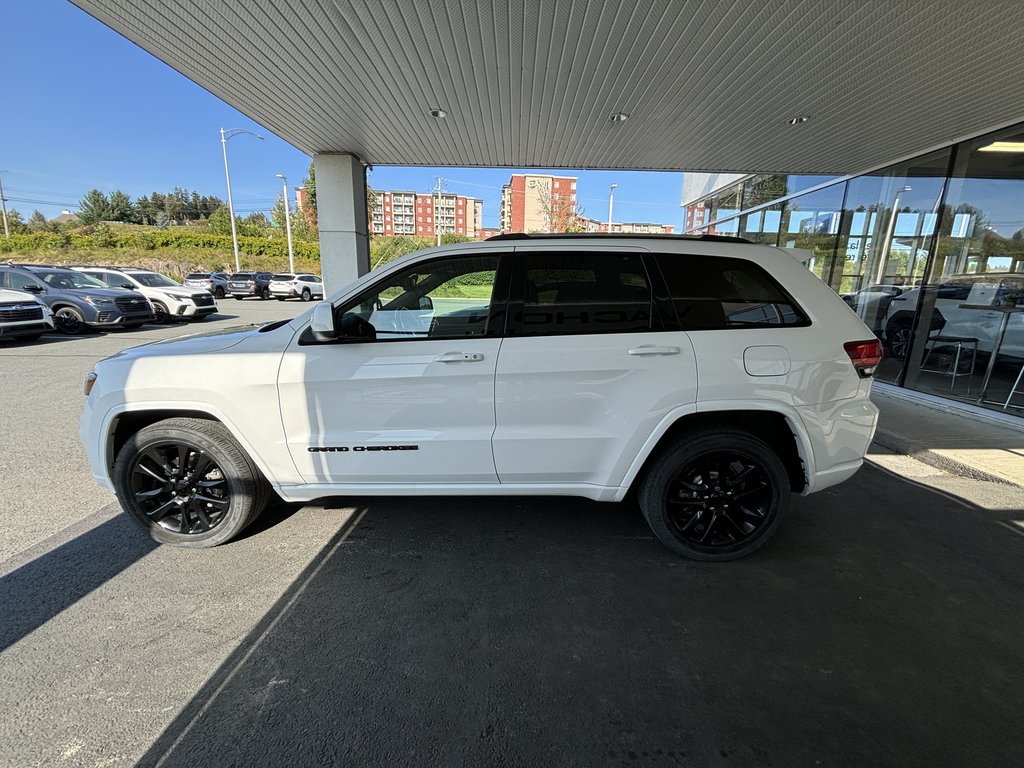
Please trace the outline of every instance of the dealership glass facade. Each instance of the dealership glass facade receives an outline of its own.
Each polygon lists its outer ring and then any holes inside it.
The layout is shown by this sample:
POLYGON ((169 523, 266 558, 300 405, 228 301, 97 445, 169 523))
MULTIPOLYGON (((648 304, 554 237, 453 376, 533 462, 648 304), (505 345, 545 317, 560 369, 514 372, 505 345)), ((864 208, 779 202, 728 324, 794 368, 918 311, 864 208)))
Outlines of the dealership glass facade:
POLYGON ((840 294, 886 344, 886 356, 876 374, 882 381, 1024 417, 1024 128, 1022 124, 853 178, 767 174, 748 177, 689 205, 701 207, 703 223, 689 232, 738 235, 757 243, 804 249, 810 253, 807 267, 840 294))

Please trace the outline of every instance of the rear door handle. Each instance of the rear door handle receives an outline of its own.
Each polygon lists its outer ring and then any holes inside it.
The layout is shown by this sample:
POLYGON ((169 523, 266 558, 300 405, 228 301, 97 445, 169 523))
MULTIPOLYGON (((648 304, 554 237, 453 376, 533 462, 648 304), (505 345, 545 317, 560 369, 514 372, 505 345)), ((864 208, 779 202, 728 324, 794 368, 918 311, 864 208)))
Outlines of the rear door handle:
POLYGON ((628 355, 670 355, 679 354, 680 348, 673 346, 661 346, 646 345, 635 348, 628 349, 628 355))
POLYGON ((438 355, 433 358, 433 362, 475 362, 482 361, 485 356, 481 353, 447 353, 438 355))

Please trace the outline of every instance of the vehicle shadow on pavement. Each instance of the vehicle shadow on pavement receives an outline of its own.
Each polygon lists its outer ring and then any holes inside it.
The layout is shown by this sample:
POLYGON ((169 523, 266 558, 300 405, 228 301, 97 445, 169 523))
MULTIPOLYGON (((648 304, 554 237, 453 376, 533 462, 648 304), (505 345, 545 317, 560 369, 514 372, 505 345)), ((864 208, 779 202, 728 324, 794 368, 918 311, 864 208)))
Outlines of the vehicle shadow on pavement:
POLYGON ((157 546, 133 521, 123 514, 118 515, 92 528, 8 573, 0 579, 0 651, 6 649, 134 564, 157 546))
POLYGON ((745 560, 715 565, 683 561, 656 543, 635 507, 550 498, 345 500, 362 508, 321 552, 142 758, 139 765, 587 766, 641 763, 648 765, 1015 765, 1024 746, 1020 640, 1024 633, 1023 538, 1009 535, 994 516, 867 466, 857 482, 798 500, 792 515, 766 547, 745 560))

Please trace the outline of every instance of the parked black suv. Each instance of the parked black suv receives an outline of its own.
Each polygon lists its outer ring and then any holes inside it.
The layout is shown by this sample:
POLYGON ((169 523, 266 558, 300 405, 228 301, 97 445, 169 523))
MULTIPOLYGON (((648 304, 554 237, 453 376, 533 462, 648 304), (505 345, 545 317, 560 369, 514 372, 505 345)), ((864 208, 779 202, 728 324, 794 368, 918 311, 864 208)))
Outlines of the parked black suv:
POLYGON ((268 272, 240 272, 232 275, 228 281, 228 289, 235 299, 240 300, 250 296, 257 296, 264 300, 269 299, 271 295, 269 286, 273 275, 268 272))

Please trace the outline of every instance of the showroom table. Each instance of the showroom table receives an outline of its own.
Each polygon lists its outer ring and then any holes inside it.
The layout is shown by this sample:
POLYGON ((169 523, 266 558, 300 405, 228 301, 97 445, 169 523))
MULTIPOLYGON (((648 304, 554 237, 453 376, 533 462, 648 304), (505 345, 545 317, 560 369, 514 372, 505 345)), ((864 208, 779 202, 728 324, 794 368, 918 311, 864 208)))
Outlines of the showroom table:
POLYGON ((958 308, 963 309, 1002 313, 999 328, 997 332, 994 345, 982 380, 981 391, 978 402, 985 402, 985 398, 990 379, 995 365, 996 358, 1001 347, 1007 330, 1010 319, 1013 314, 1024 314, 1024 306, 1016 305, 964 304, 960 304, 958 308))

